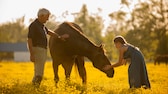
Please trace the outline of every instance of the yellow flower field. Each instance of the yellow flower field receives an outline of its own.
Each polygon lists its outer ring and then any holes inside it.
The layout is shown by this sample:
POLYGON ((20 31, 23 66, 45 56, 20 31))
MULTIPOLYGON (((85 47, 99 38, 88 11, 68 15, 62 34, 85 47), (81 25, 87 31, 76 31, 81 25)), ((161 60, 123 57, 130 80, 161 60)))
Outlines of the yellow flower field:
POLYGON ((45 68, 44 77, 42 82, 40 88, 35 88, 31 83, 31 82, 33 75, 33 63, 27 62, 20 62, 22 63, 14 62, 0 62, 0 94, 83 94, 134 94, 168 94, 168 67, 164 64, 158 65, 156 66, 152 63, 147 63, 147 67, 149 78, 151 85, 152 89, 142 89, 144 88, 136 89, 129 89, 128 78, 128 65, 115 68, 115 74, 113 78, 108 78, 105 74, 93 67, 92 63, 88 62, 85 63, 85 65, 87 73, 87 85, 85 86, 82 85, 82 82, 78 74, 77 70, 73 67, 72 73, 71 76, 71 80, 72 81, 68 82, 65 80, 64 71, 62 67, 60 65, 59 70, 60 82, 58 83, 58 87, 55 87, 53 76, 52 64, 51 62, 47 62, 45 66, 45 68))

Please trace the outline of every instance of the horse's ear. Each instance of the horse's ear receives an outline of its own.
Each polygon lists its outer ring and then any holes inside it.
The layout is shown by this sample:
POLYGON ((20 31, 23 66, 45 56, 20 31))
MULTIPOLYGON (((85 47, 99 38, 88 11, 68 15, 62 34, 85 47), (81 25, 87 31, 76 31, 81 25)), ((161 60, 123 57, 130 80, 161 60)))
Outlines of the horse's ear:
POLYGON ((104 48, 105 45, 104 44, 100 44, 99 48, 100 46, 100 48, 104 48))
POLYGON ((105 49, 104 51, 104 46, 106 45, 102 44, 99 46, 99 51, 102 52, 102 50, 104 54, 105 49))

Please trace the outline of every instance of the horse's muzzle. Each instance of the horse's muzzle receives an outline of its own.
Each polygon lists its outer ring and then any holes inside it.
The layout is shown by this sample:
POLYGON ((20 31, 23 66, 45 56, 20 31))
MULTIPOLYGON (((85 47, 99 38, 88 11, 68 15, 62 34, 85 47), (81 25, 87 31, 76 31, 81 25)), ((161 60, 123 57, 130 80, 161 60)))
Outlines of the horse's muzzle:
POLYGON ((114 75, 114 69, 109 69, 109 71, 108 69, 106 73, 107 77, 112 78, 114 75))

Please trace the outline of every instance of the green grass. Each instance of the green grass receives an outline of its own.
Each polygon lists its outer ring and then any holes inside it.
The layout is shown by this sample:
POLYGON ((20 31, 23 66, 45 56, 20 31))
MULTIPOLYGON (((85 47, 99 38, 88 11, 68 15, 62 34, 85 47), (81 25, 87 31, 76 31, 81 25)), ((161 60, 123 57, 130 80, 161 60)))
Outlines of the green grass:
POLYGON ((58 87, 55 87, 53 76, 52 63, 48 62, 46 63, 45 68, 44 77, 42 82, 40 88, 35 88, 31 83, 31 82, 33 75, 33 63, 28 62, 24 63, 8 62, 0 62, 0 94, 78 94, 82 93, 85 94, 168 94, 168 67, 164 64, 158 65, 156 66, 152 63, 147 63, 147 67, 149 78, 151 85, 152 89, 146 89, 146 90, 142 88, 138 89, 129 89, 128 78, 128 72, 127 74, 128 69, 128 65, 115 68, 115 74, 113 78, 109 78, 103 73, 92 66, 92 63, 85 63, 85 65, 87 73, 87 85, 83 86, 80 78, 75 68, 73 68, 71 76, 71 80, 70 82, 66 82, 63 68, 60 65, 59 70, 60 82, 58 83, 58 87))

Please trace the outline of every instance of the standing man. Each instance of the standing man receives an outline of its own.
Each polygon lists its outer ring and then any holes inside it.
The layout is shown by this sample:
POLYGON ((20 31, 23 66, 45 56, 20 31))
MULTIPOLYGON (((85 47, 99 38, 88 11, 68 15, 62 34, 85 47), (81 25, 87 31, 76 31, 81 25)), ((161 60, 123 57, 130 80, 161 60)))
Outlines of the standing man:
POLYGON ((70 36, 67 34, 63 34, 65 35, 60 36, 56 33, 46 28, 44 24, 48 19, 50 15, 50 14, 49 10, 45 9, 46 8, 43 8, 39 9, 39 10, 37 14, 38 18, 33 21, 30 25, 29 27, 28 38, 28 46, 30 54, 30 59, 34 64, 34 76, 32 82, 35 85, 39 86, 41 82, 43 76, 45 61, 46 63, 47 53, 47 36, 46 36, 47 34, 54 37, 59 38, 62 40, 64 40, 70 36))

